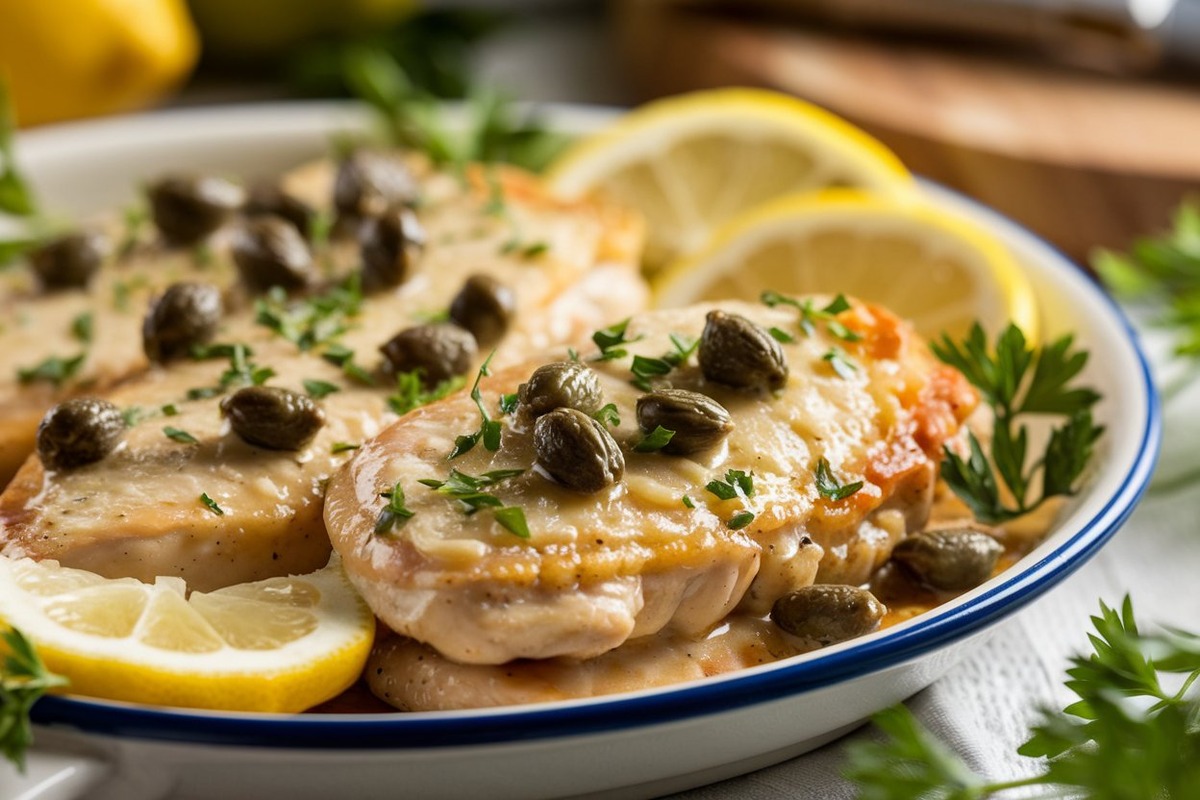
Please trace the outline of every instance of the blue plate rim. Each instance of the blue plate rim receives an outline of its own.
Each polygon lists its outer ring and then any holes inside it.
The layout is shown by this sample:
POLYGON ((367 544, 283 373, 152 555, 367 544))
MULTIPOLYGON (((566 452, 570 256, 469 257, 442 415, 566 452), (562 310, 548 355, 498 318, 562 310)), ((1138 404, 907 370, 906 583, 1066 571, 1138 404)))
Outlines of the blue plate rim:
POLYGON ((1139 367, 1148 410, 1137 455, 1125 474, 1120 490, 1071 537, 1034 564, 948 612, 916 620, 912 626, 847 649, 771 669, 727 676, 717 681, 669 687, 652 693, 596 699, 580 705, 519 708, 468 714, 273 715, 229 714, 153 708, 68 697, 46 696, 35 705, 31 715, 35 724, 107 736, 223 746, 336 750, 431 749, 513 743, 618 731, 731 711, 827 687, 928 655, 981 630, 1034 600, 1077 570, 1121 527, 1147 489, 1161 445, 1162 429, 1161 407, 1148 359, 1132 324, 1118 304, 1091 280, 1087 272, 1037 235, 998 212, 934 182, 922 179, 924 186, 955 199, 1030 246, 1047 254, 1054 270, 1066 270, 1089 279, 1085 282, 1120 324, 1139 367))

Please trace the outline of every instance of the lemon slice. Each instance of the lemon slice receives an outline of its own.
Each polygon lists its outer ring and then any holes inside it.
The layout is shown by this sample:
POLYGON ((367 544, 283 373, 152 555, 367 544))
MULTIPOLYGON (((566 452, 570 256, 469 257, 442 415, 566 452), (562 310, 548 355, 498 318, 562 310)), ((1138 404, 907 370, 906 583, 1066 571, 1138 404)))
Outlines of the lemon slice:
POLYGON ((576 144, 551 165, 546 178, 553 192, 571 200, 599 189, 612 199, 639 211, 646 217, 648 237, 644 263, 651 272, 679 255, 691 252, 706 242, 713 228, 744 210, 781 194, 833 186, 865 187, 888 193, 912 191, 913 179, 895 155, 875 139, 835 115, 796 98, 766 90, 720 89, 692 93, 653 102, 630 112, 608 128, 576 144))
POLYGON ((375 626, 372 614, 349 585, 335 556, 326 568, 305 576, 273 578, 205 593, 187 593, 183 579, 160 576, 152 586, 131 578, 109 579, 90 572, 60 566, 57 562, 0 558, 0 619, 19 629, 34 642, 49 669, 70 678, 69 693, 147 704, 237 711, 298 712, 337 695, 357 679, 371 647, 375 626))
POLYGON ((879 303, 913 322, 920 333, 931 338, 944 332, 958 338, 977 320, 992 334, 1012 320, 1033 341, 1038 325, 1036 297, 1026 276, 1001 242, 988 232, 931 199, 914 196, 898 199, 845 188, 781 197, 749 211, 720 228, 701 252, 673 263, 654 281, 654 299, 659 307, 681 306, 707 299, 757 299, 765 288, 788 294, 843 293, 879 303))

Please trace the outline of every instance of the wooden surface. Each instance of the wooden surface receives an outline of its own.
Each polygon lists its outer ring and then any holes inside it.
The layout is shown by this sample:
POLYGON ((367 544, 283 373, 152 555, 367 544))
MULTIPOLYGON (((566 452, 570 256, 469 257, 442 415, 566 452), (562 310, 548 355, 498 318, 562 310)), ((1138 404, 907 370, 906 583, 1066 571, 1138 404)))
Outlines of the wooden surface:
POLYGON ((1189 192, 1200 192, 1200 85, 1124 79, 999 56, 904 42, 888 42, 787 24, 745 21, 726 15, 686 12, 666 3, 629 0, 618 8, 618 39, 629 76, 643 99, 696 88, 735 84, 767 86, 788 91, 839 113, 883 140, 915 172, 959 189, 1025 224, 1080 261, 1097 246, 1124 247, 1136 235, 1163 229, 1174 206, 1189 192))

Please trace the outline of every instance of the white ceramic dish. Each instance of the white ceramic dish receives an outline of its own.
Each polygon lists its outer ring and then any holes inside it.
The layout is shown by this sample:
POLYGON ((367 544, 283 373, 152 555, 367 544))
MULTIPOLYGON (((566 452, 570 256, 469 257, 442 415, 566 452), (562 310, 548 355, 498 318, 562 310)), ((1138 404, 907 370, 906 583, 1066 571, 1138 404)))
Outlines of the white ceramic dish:
MULTIPOLYGON (((292 798, 527 798, 575 795, 647 797, 704 784, 787 759, 838 736, 874 712, 928 686, 964 656, 992 624, 1023 607, 1078 568, 1127 518, 1149 479, 1161 436, 1157 403, 1143 354, 1122 314, 1083 272, 1025 230, 968 201, 931 186, 965 214, 995 230, 1027 267, 1042 301, 1049 335, 1072 330, 1093 355, 1084 378, 1105 394, 1095 413, 1107 429, 1095 473, 1044 543, 1012 569, 943 607, 897 627, 809 655, 705 681, 634 694, 541 706, 452 713, 276 716, 175 711, 65 698, 46 698, 35 708, 38 744, 26 779, 0 771, 0 796, 43 800, 82 797, 104 800, 285 797, 292 798)), ((48 207, 71 214, 91 213, 126 202, 138 180, 167 170, 196 169, 250 176, 271 174, 326 151, 332 132, 363 128, 363 116, 342 104, 308 104, 179 111, 60 127, 29 133, 20 141, 20 155, 48 207)), ((550 117, 562 130, 585 130, 607 119, 611 112, 559 107, 550 117)))

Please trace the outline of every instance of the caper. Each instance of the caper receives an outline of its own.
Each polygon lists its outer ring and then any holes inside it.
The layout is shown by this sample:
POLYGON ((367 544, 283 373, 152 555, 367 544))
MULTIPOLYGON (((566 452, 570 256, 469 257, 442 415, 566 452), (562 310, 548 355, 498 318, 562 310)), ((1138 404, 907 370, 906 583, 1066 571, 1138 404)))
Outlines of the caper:
POLYGON ((786 359, 780 344, 762 327, 741 316, 716 310, 708 312, 698 351, 698 359, 702 372, 708 380, 737 388, 776 390, 781 389, 786 385, 788 374, 786 359))
POLYGON ((662 448, 662 452, 675 455, 687 455, 708 449, 720 443, 735 427, 728 411, 717 401, 701 393, 678 389, 658 389, 639 398, 635 407, 639 426, 646 433, 653 431, 659 426, 675 432, 669 442, 662 448))
POLYGON ((243 210, 244 215, 251 217, 266 215, 273 215, 281 218, 292 224, 305 239, 311 239, 316 210, 307 203, 273 184, 258 184, 249 191, 243 210))
POLYGON ((145 317, 142 330, 144 351, 151 362, 163 363, 188 354, 193 346, 207 343, 215 336, 223 311, 223 306, 219 290, 210 284, 181 282, 171 285, 150 307, 145 317))
POLYGON ((46 469, 53 470, 71 469, 101 460, 114 450, 124 436, 125 422, 119 409, 111 403, 97 398, 83 397, 67 400, 51 408, 43 418, 38 428, 36 438, 38 455, 46 469))
POLYGON ((106 235, 96 232, 81 231, 64 235, 42 244, 29 254, 30 263, 42 286, 49 290, 85 287, 110 251, 112 245, 106 235))
POLYGON ((770 612, 770 619, 785 632, 813 643, 825 646, 870 633, 878 628, 887 609, 871 592, 856 586, 819 584, 805 587, 782 596, 774 603, 770 612))
POLYGON ((472 333, 481 347, 490 347, 502 339, 511 322, 515 308, 515 295, 509 287, 489 275, 477 274, 469 277, 450 304, 449 313, 451 320, 472 333))
POLYGON ((248 444, 272 450, 299 450, 312 440, 325 422, 325 413, 311 398, 302 393, 279 387, 251 386, 242 388, 222 400, 220 406, 222 414, 229 420, 232 430, 248 444))
POLYGON ((1002 546, 987 533, 973 528, 961 528, 924 531, 901 540, 892 551, 892 558, 922 582, 936 589, 955 591, 973 588, 990 577, 1003 550, 1002 546))
POLYGON ((276 286, 291 289, 303 288, 314 277, 315 269, 311 252, 307 244, 296 228, 282 218, 274 216, 263 216, 246 220, 236 233, 231 246, 232 255, 242 280, 252 291, 261 292, 276 286))
POLYGON ((625 466, 624 458, 619 446, 603 424, 582 411, 572 408, 558 408, 539 417, 534 426, 533 438, 537 465, 557 482, 577 492, 593 493, 617 482, 623 477, 625 466))
POLYGON ((353 217, 365 217, 381 215, 387 208, 396 205, 412 205, 418 197, 418 186, 409 168, 395 157, 369 151, 357 151, 340 162, 335 179, 334 192, 334 205, 338 212, 353 217))
POLYGON ((425 232, 413 211, 401 205, 389 209, 379 216, 366 219, 359 230, 358 239, 361 250, 363 282, 364 289, 371 291, 398 286, 405 280, 426 242, 425 232))
POLYGON ((469 332, 450 324, 424 324, 402 330, 379 349, 396 372, 419 371, 425 384, 431 386, 469 372, 476 358, 478 351, 475 340, 469 332))
POLYGON ((241 188, 224 179, 210 176, 193 176, 180 175, 166 177, 148 187, 147 193, 155 225, 168 242, 178 245, 195 244, 221 226, 243 202, 244 194, 241 188))
POLYGON ((585 365, 577 362, 566 361, 551 363, 538 367, 526 382, 520 385, 518 391, 519 408, 533 419, 558 408, 573 408, 590 415, 600 409, 603 399, 602 390, 595 372, 585 365))

